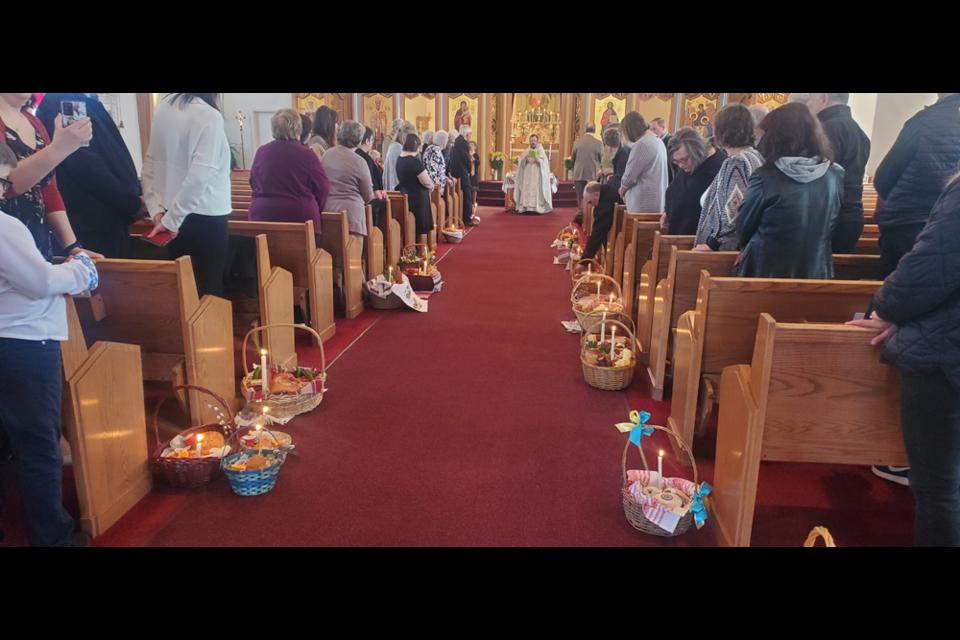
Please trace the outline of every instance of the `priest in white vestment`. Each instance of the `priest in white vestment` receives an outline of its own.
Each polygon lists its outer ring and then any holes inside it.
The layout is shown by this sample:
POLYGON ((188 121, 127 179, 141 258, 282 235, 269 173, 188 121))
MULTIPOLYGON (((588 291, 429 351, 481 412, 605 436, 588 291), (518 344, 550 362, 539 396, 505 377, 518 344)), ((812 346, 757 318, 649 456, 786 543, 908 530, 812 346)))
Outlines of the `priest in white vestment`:
POLYGON ((549 158, 547 153, 540 143, 537 135, 531 135, 530 140, 530 146, 520 158, 518 164, 515 191, 515 197, 518 213, 526 213, 545 214, 553 211, 550 175, 549 158))

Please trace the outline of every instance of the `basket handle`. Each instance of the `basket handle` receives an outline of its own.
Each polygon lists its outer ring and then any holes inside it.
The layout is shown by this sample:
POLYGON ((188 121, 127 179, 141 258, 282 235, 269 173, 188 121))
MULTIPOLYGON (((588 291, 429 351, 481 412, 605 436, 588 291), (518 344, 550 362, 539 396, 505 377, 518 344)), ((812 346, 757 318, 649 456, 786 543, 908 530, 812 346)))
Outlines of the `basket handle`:
MULTIPOLYGON (((676 431, 670 428, 654 425, 644 425, 648 428, 652 428, 667 433, 675 439, 691 460, 694 477, 694 484, 700 488, 698 470, 694 456, 691 448, 676 431)), ((622 464, 622 476, 624 488, 628 487, 628 480, 626 464, 628 451, 633 444, 628 440, 624 450, 622 464)), ((640 450, 643 461, 645 471, 650 471, 646 458, 641 448, 640 450)), ((641 425, 635 428, 641 428, 641 425)))
POLYGON ((823 538, 826 548, 837 548, 832 534, 824 527, 816 527, 810 534, 804 544, 804 548, 814 548, 818 539, 823 538))
MULTIPOLYGON (((229 445, 238 434, 242 431, 256 431, 255 427, 245 427, 238 429, 233 433, 232 433, 225 443, 225 447, 229 445)), ((269 434, 274 440, 278 440, 273 432, 265 428, 260 431, 269 434)), ((221 470, 225 469, 225 461, 227 457, 226 455, 222 455, 220 461, 221 470)))
MULTIPOLYGON (((228 403, 222 397, 207 389, 191 385, 181 385, 174 387, 161 399, 157 405, 154 413, 152 425, 154 433, 156 445, 156 449, 159 450, 161 444, 159 434, 159 428, 158 423, 161 406, 169 399, 173 397, 179 392, 184 390, 193 391, 207 395, 213 398, 224 410, 226 415, 229 419, 228 426, 233 424, 234 416, 228 403)), ((230 431, 229 426, 224 429, 230 431)))
POLYGON ((602 317, 604 313, 613 317, 608 318, 608 322, 616 321, 620 323, 629 322, 627 328, 634 332, 635 336, 636 327, 635 323, 631 317, 623 311, 617 312, 610 312, 594 311, 586 314, 588 323, 591 318, 598 318, 600 322, 591 325, 590 329, 582 328, 582 332, 584 336, 590 333, 597 333, 594 329, 598 327, 602 322, 602 317), (617 319, 618 315, 621 319, 617 319))
MULTIPOLYGON (((425 249, 424 258, 428 255, 430 251, 429 246, 425 244, 416 243, 414 244, 406 245, 403 249, 401 253, 406 251, 411 248, 419 248, 421 247, 425 249)), ((419 250, 417 255, 419 256, 419 250)))
POLYGON ((456 231, 465 231, 465 227, 459 218, 453 217, 451 220, 451 225, 446 229, 452 229, 456 231))
POLYGON ((603 274, 592 273, 581 277, 574 285, 571 295, 571 300, 575 305, 577 301, 575 296, 578 289, 582 284, 596 284, 608 281, 614 285, 617 299, 622 299, 623 296, 621 287, 617 281, 611 277, 603 274))
POLYGON ((246 358, 246 354, 248 342, 251 336, 262 331, 274 328, 291 328, 304 330, 310 332, 317 340, 321 352, 322 364, 322 372, 325 376, 326 372, 326 366, 325 353, 321 336, 312 328, 305 325, 289 324, 273 324, 256 327, 247 333, 244 339, 242 351, 243 364, 245 375, 249 375, 250 371, 247 364, 246 358))

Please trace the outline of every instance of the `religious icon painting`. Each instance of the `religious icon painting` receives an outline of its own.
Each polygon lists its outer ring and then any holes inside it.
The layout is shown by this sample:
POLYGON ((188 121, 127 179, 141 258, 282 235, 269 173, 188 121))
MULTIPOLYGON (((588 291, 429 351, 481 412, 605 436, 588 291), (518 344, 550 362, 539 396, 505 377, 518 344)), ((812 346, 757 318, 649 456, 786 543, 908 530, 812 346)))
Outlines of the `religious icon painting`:
POLYGON ((772 111, 786 104, 787 104, 790 93, 756 93, 757 98, 756 103, 765 106, 772 111))
POLYGON ((472 98, 466 94, 449 94, 447 98, 447 121, 451 129, 459 131, 461 126, 469 126, 473 129, 478 121, 479 98, 472 98))
POLYGON ((715 116, 719 108, 719 97, 711 97, 701 94, 694 98, 684 95, 681 99, 682 107, 679 114, 679 127, 685 127, 689 126, 700 132, 704 137, 709 138, 713 137, 715 116))
POLYGON ((295 107, 298 112, 312 117, 318 108, 326 105, 326 94, 318 93, 297 93, 295 96, 295 107))
POLYGON ((383 154, 387 151, 383 147, 384 138, 391 132, 392 123, 396 119, 395 112, 395 94, 381 94, 360 94, 360 109, 362 116, 362 123, 369 127, 374 133, 374 148, 383 154))
POLYGON ((620 121, 626 113, 626 100, 617 98, 611 94, 604 97, 597 95, 594 99, 593 119, 590 121, 595 123, 598 128, 598 133, 601 138, 608 129, 614 126, 618 126, 620 121))

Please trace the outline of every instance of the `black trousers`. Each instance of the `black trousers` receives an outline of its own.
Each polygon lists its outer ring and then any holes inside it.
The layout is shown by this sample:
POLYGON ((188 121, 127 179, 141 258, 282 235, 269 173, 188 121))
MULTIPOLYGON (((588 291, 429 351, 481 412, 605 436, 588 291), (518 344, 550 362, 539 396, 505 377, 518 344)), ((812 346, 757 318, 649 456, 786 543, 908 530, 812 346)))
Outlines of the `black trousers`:
POLYGON ((852 254, 856 249, 859 241, 863 233, 865 224, 864 219, 858 220, 842 220, 838 222, 833 235, 832 244, 833 254, 852 254))
POLYGON ((926 225, 925 223, 914 223, 916 224, 905 225, 881 231, 879 244, 880 248, 881 277, 883 281, 894 272, 904 256, 911 252, 916 242, 918 235, 922 232, 926 225))
POLYGON ((915 498, 915 547, 960 547, 960 394, 951 384, 942 371, 938 369, 934 373, 920 376, 902 375, 902 399, 901 412, 903 435, 910 466, 910 485, 915 498))
POLYGON ((583 210, 583 197, 585 189, 589 181, 581 180, 577 180, 579 181, 574 181, 574 185, 577 197, 578 209, 581 213, 583 210))
POLYGON ((229 241, 228 230, 228 216, 209 216, 193 214, 187 216, 180 228, 178 235, 167 247, 172 260, 184 256, 191 256, 198 292, 201 298, 206 295, 223 297, 229 241))
POLYGON ((120 228, 104 230, 75 230, 77 240, 84 248, 101 254, 110 259, 117 259, 125 257, 130 241, 129 225, 120 228))

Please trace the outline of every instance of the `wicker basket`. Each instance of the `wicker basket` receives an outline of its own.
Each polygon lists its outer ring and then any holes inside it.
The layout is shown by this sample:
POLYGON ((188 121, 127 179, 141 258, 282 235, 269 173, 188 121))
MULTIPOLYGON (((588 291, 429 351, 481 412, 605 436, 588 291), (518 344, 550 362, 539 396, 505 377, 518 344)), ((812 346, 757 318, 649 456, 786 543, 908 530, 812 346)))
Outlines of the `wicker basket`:
POLYGON ((423 265, 423 261, 426 259, 430 252, 428 245, 424 244, 413 244, 403 247, 399 264, 399 268, 402 274, 405 269, 415 268, 419 269, 423 265), (416 262, 408 262, 404 261, 404 256, 410 248, 416 248, 418 259, 416 262))
POLYGON ((627 346, 632 353, 631 364, 626 367, 600 367, 586 362, 586 342, 584 341, 581 350, 581 359, 584 379, 590 386, 601 390, 614 391, 620 391, 629 387, 632 383, 634 374, 637 364, 637 351, 635 335, 625 324, 607 319, 606 324, 608 333, 612 333, 611 325, 622 328, 627 338, 627 346))
POLYGON ((829 530, 823 527, 816 527, 810 534, 804 545, 804 548, 811 548, 815 547, 818 540, 822 538, 826 548, 836 548, 837 546, 829 530))
POLYGON ((599 284, 601 299, 610 295, 614 295, 614 303, 622 306, 622 292, 620 286, 613 278, 600 274, 589 274, 578 280, 574 286, 571 295, 571 303, 575 314, 582 329, 588 317, 592 312, 583 312, 576 308, 580 299, 589 295, 593 295, 595 287, 599 284))
POLYGON ((559 264, 565 264, 570 262, 573 251, 564 237, 569 231, 569 237, 576 238, 576 245, 580 245, 580 234, 578 229, 572 225, 562 228, 557 237, 555 243, 559 243, 562 245, 557 248, 559 264))
POLYGON ((466 232, 466 230, 459 218, 455 218, 451 218, 451 225, 443 230, 443 234, 446 241, 451 244, 457 244, 461 243, 466 232))
MULTIPOLYGON (((678 537, 690 530, 694 523, 695 517, 692 511, 688 512, 680 521, 675 531, 671 534, 652 522, 644 515, 642 506, 630 495, 627 468, 627 456, 632 444, 628 441, 623 452, 622 467, 622 498, 625 515, 632 527, 638 531, 654 536, 666 538, 678 537)), ((695 485, 700 486, 697 466, 692 451, 687 443, 672 429, 653 425, 646 425, 653 428, 667 433, 675 439, 687 454, 692 463, 695 485)), ((650 471, 646 458, 641 452, 644 469, 650 471)))
MULTIPOLYGON (((247 452, 239 452, 219 460, 220 466, 230 482, 233 492, 237 495, 244 497, 252 497, 266 494, 275 488, 280 470, 286 459, 286 454, 271 449, 269 450, 261 450, 270 455, 277 454, 281 463, 265 469, 241 471, 232 470, 227 467, 247 452)), ((239 430, 232 435, 231 439, 237 436, 241 430, 239 430)), ((273 432, 263 430, 272 436, 273 432)))
MULTIPOLYGON (((603 312, 594 312, 587 315, 584 321, 586 326, 582 328, 581 339, 581 349, 585 346, 586 340, 589 334, 597 335, 601 334, 600 325, 603 321, 603 312)), ((626 324, 629 329, 635 333, 635 321, 625 313, 620 313, 608 313, 607 321, 616 321, 623 324, 626 324)))
POLYGON ((369 295, 368 298, 369 303, 372 308, 380 310, 393 310, 403 308, 405 305, 403 301, 396 295, 391 295, 386 298, 381 298, 375 295, 369 295))
POLYGON ((587 275, 603 275, 603 268, 601 263, 595 259, 585 259, 572 262, 570 271, 572 280, 575 283, 587 275))
POLYGON ((322 403, 325 384, 327 377, 325 355, 322 340, 318 333, 311 328, 304 325, 278 324, 253 328, 245 337, 242 350, 245 375, 241 383, 242 390, 244 394, 253 387, 253 373, 249 370, 246 358, 248 342, 251 336, 261 331, 277 328, 292 328, 308 331, 314 335, 320 348, 322 364, 321 373, 319 377, 320 389, 317 393, 297 395, 296 396, 280 394, 270 395, 263 403, 270 408, 270 415, 278 419, 283 420, 307 413, 314 410, 322 403))
POLYGON ((225 420, 219 424, 213 424, 194 427, 181 433, 181 437, 188 438, 198 433, 216 432, 224 436, 225 440, 229 439, 233 422, 233 414, 228 403, 224 399, 210 391, 199 387, 185 385, 175 387, 158 402, 152 423, 157 447, 150 460, 149 467, 154 474, 162 477, 172 487, 180 489, 197 489, 208 484, 220 468, 220 459, 214 458, 191 459, 163 458, 162 454, 172 441, 160 442, 158 420, 161 405, 181 391, 187 390, 206 395, 214 399, 224 412, 225 420))

